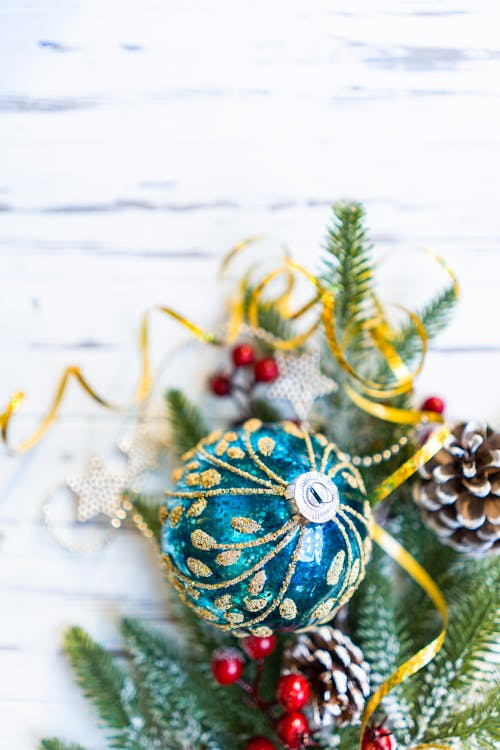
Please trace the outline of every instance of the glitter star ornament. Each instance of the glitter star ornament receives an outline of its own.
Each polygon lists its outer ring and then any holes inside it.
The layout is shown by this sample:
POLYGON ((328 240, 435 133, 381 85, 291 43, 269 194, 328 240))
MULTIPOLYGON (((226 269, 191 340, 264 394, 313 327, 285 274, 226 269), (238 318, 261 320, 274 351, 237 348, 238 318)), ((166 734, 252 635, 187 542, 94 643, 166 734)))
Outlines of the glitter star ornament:
POLYGON ((268 398, 286 399, 291 403, 297 416, 300 421, 306 421, 316 399, 322 396, 327 395, 337 390, 337 385, 334 381, 322 374, 320 367, 320 351, 304 352, 299 356, 277 352, 276 355, 280 376, 270 387, 267 393, 268 398))
POLYGON ((126 455, 128 460, 127 471, 130 478, 134 478, 158 466, 159 444, 152 437, 148 430, 143 427, 131 435, 123 438, 119 443, 120 450, 126 455))
POLYGON ((264 637, 274 631, 291 631, 327 622, 341 605, 349 600, 363 578, 371 547, 368 531, 370 512, 361 476, 345 455, 322 435, 311 434, 292 423, 265 425, 253 418, 237 430, 219 431, 211 434, 185 455, 183 465, 173 472, 174 489, 168 491, 163 513, 162 550, 169 577, 185 602, 202 617, 222 629, 241 635, 251 633, 264 637))
POLYGON ((95 456, 91 458, 84 474, 73 477, 67 479, 67 484, 77 498, 77 517, 79 521, 85 522, 101 514, 106 516, 114 521, 121 516, 122 495, 127 483, 127 477, 126 473, 114 474, 107 472, 104 465, 99 457, 95 456))

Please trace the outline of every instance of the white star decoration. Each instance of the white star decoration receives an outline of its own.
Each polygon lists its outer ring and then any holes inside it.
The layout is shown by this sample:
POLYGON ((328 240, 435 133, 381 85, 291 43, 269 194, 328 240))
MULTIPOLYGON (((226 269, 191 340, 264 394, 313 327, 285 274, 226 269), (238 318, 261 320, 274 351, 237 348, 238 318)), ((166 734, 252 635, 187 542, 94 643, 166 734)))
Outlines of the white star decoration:
POLYGON ((127 473, 115 474, 107 472, 104 465, 99 457, 95 456, 91 458, 84 474, 73 477, 67 479, 67 484, 77 498, 77 517, 79 521, 86 521, 100 514, 107 516, 111 519, 115 519, 122 503, 122 495, 127 483, 127 473))
POLYGON ((320 351, 312 351, 296 356, 277 352, 276 357, 280 374, 278 378, 270 387, 267 393, 269 398, 279 398, 288 400, 292 405, 300 421, 306 421, 316 398, 336 391, 338 387, 334 381, 321 373, 320 366, 320 351))
POLYGON ((127 470, 129 477, 134 478, 143 473, 158 466, 159 445, 144 427, 138 429, 131 435, 123 438, 119 443, 120 450, 127 456, 128 460, 127 470))

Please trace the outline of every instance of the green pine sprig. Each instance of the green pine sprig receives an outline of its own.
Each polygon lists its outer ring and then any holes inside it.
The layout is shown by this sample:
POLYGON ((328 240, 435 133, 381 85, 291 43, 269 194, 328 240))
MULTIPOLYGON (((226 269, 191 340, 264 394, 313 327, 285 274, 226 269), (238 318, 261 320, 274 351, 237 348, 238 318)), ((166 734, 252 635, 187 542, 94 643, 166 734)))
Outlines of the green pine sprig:
POLYGON ((177 389, 171 389, 166 392, 167 414, 171 431, 173 448, 178 456, 193 448, 208 432, 201 414, 197 407, 188 400, 184 393, 177 389))
POLYGON ((111 747, 126 748, 134 698, 134 692, 126 672, 118 666, 109 654, 84 631, 78 627, 73 627, 66 632, 64 644, 70 663, 74 670, 81 689, 94 706, 103 725, 110 730, 109 737, 111 747))
POLYGON ((372 249, 364 223, 365 213, 361 204, 354 202, 340 202, 333 205, 333 220, 327 231, 327 237, 324 249, 321 277, 322 282, 335 293, 336 309, 336 319, 339 330, 343 331, 348 324, 359 322, 365 317, 372 290, 373 271, 371 253, 372 249))

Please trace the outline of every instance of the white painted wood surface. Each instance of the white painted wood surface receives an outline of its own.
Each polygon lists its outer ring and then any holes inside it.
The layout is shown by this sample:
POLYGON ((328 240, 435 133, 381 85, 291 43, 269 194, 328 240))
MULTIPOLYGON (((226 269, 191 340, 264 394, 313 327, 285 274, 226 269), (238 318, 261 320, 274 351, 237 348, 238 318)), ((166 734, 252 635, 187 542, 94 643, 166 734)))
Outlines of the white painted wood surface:
MULTIPOLYGON (((204 322, 217 315, 217 262, 233 242, 259 231, 287 240, 299 260, 315 267, 331 201, 347 195, 365 202, 388 297, 405 301, 421 301, 444 278, 412 249, 425 243, 447 258, 462 279, 463 301, 453 324, 433 347, 421 384, 422 393, 444 393, 453 416, 479 416, 500 423, 498 305, 500 282, 500 69, 499 12, 497 0, 408 1, 252 0, 0 0, 0 401, 21 387, 29 394, 12 436, 22 437, 41 415, 63 365, 78 361, 100 391, 122 401, 130 394, 136 374, 135 335, 140 312, 155 302, 167 303, 204 322)), ((39 447, 25 457, 0 456, 0 749, 32 750, 38 738, 54 732, 99 750, 105 745, 60 653, 60 636, 66 624, 80 623, 111 649, 119 647, 115 622, 123 615, 139 615, 155 622, 165 617, 162 583, 142 539, 126 531, 102 552, 85 559, 71 557, 54 544, 41 523, 41 505, 48 489, 71 471, 81 469, 93 450, 108 456, 124 421, 100 410, 73 389, 64 406, 64 417, 39 447)), ((180 332, 163 321, 154 327, 156 361, 180 332)))

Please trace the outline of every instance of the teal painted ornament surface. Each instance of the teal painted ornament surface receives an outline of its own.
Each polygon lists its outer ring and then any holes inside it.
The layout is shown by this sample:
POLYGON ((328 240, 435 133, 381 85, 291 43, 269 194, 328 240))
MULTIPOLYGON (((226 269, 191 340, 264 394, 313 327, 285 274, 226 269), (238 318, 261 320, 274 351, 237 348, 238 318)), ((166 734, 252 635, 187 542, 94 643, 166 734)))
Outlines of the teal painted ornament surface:
POLYGON ((360 473, 341 451, 322 436, 304 431, 292 423, 265 425, 252 418, 239 429, 212 433, 184 456, 184 464, 174 471, 175 488, 167 492, 162 535, 163 558, 172 582, 186 603, 202 617, 220 628, 242 634, 266 635, 273 631, 300 630, 330 620, 336 610, 352 596, 363 577, 370 554, 371 542, 368 531, 370 511, 360 473))

